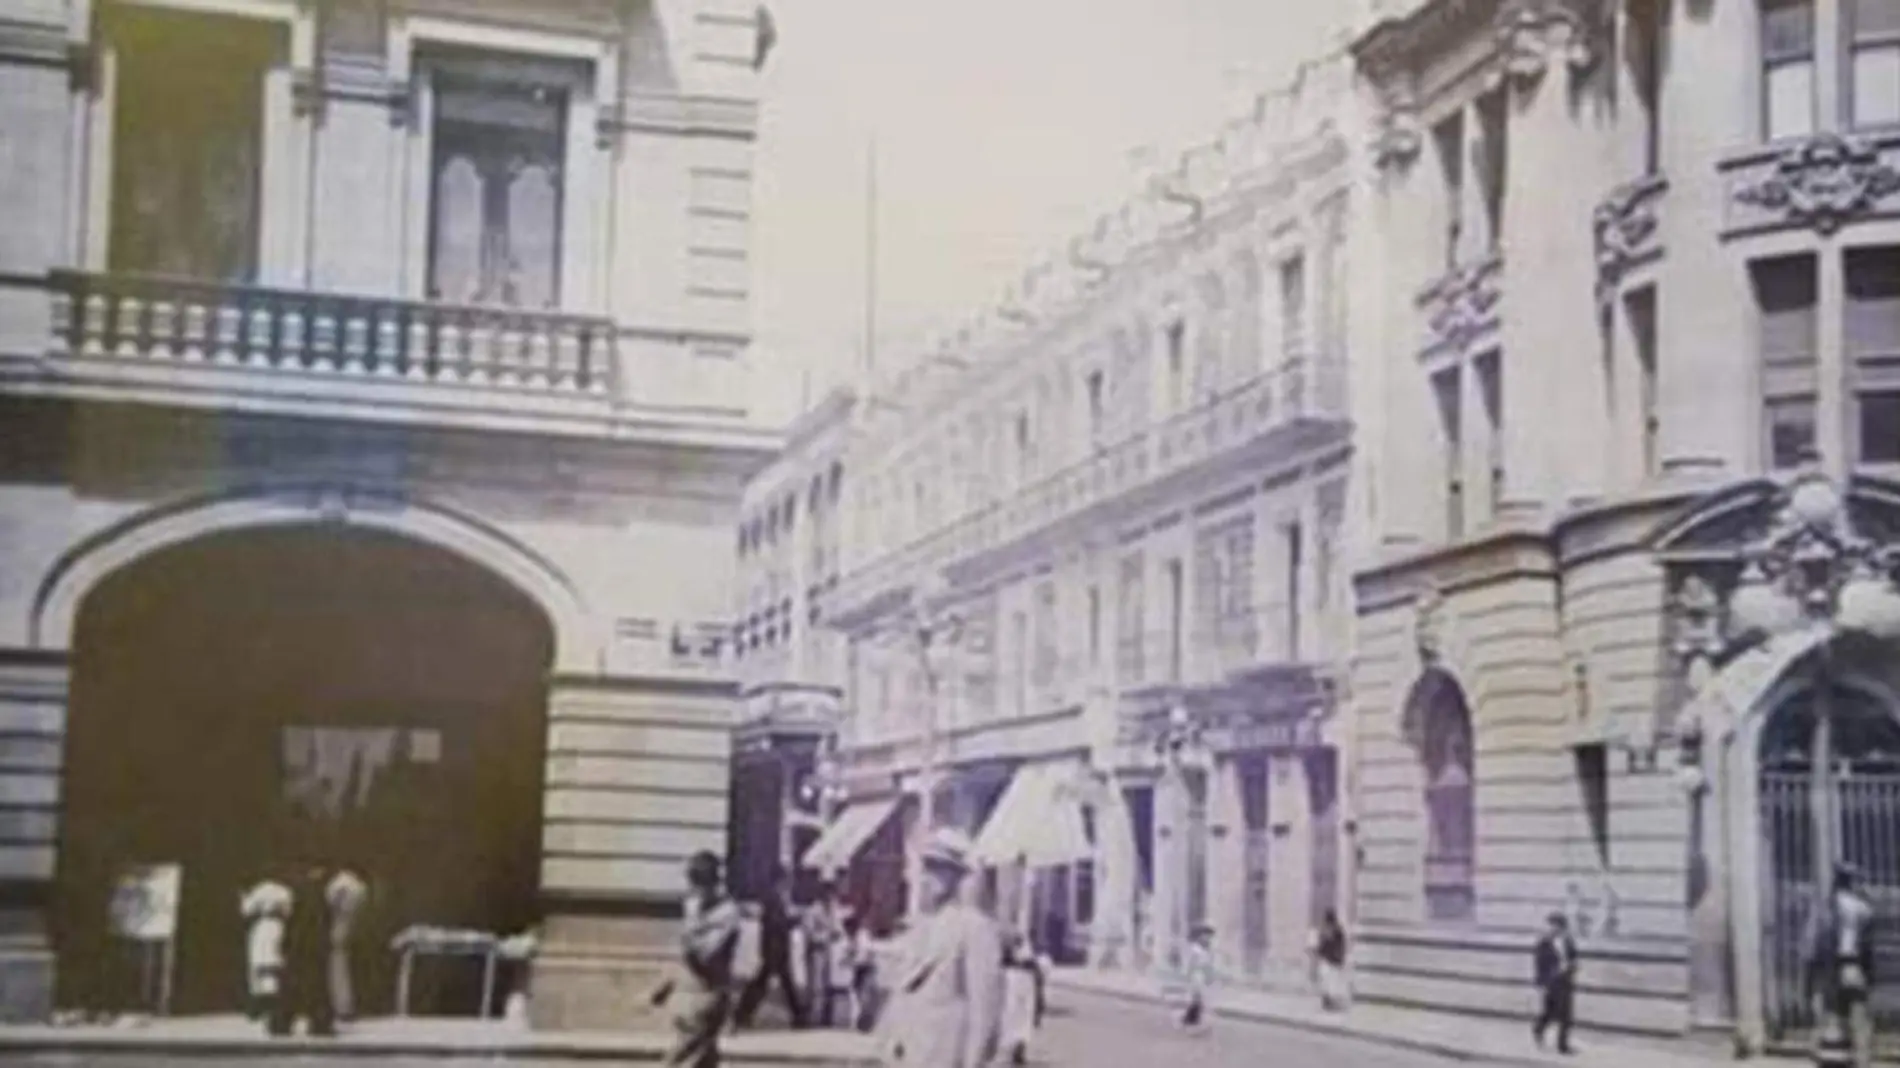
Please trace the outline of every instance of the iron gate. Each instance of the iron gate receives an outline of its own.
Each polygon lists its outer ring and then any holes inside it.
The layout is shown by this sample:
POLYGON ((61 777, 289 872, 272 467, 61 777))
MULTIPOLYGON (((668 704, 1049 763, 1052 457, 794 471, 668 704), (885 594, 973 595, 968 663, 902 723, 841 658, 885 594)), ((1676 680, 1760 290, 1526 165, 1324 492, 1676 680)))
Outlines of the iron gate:
MULTIPOLYGON (((1760 798, 1763 863, 1763 933, 1766 1024, 1772 1039, 1804 1043, 1816 1024, 1815 1013, 1804 992, 1804 937, 1829 873, 1815 873, 1813 779, 1805 762, 1768 768, 1762 772, 1760 798)), ((1883 761, 1877 766, 1851 769, 1842 764, 1831 778, 1832 806, 1838 817, 1836 854, 1861 870, 1864 892, 1877 913, 1872 932, 1874 960, 1873 1012, 1883 1054, 1900 1052, 1900 932, 1894 928, 1900 917, 1900 768, 1883 761)))

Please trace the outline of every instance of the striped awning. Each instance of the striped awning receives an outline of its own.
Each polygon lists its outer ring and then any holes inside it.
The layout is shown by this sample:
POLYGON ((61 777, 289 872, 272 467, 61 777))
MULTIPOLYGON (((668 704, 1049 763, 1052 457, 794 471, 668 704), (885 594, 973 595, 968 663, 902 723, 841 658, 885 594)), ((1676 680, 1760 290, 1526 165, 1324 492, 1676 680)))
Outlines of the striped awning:
POLYGON ((1018 863, 1034 868, 1058 866, 1090 860, 1093 855, 1078 793, 1069 787, 1078 771, 1073 763, 1035 764, 1017 770, 977 838, 973 854, 979 866, 1002 867, 1018 863))
POLYGON ((899 803, 897 799, 860 802, 844 809, 810 846, 800 859, 800 867, 824 873, 834 872, 849 866, 856 855, 892 815, 899 803))

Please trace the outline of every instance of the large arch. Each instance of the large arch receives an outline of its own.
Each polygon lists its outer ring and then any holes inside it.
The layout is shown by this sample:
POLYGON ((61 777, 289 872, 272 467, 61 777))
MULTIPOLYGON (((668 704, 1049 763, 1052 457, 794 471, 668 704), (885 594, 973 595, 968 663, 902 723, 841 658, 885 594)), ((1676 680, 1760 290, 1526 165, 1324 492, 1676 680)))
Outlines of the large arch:
POLYGON ((250 488, 182 499, 146 510, 113 524, 73 545, 48 569, 35 592, 28 632, 33 648, 71 651, 79 608, 89 592, 114 573, 153 553, 212 535, 249 530, 316 525, 352 527, 385 532, 446 550, 489 570, 533 600, 549 618, 554 631, 556 673, 597 671, 606 652, 600 628, 580 590, 554 563, 528 545, 472 515, 435 501, 387 494, 361 494, 347 487, 306 484, 250 488))

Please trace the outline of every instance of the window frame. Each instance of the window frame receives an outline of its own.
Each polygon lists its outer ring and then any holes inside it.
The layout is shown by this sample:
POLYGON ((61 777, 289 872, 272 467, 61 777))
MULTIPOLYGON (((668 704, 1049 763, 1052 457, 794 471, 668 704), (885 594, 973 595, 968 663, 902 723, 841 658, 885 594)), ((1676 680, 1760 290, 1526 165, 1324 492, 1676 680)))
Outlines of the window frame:
POLYGON ((1808 136, 1820 127, 1819 81, 1820 77, 1817 0, 1757 0, 1757 69, 1759 80, 1759 128, 1762 139, 1769 142, 1808 136), (1774 73, 1783 68, 1803 65, 1809 68, 1809 85, 1805 125, 1802 129, 1778 131, 1774 128, 1771 89, 1774 73), (1791 51, 1785 54, 1771 54, 1767 41, 1767 30, 1771 10, 1781 7, 1799 7, 1805 9, 1807 16, 1807 46, 1805 51, 1791 51))

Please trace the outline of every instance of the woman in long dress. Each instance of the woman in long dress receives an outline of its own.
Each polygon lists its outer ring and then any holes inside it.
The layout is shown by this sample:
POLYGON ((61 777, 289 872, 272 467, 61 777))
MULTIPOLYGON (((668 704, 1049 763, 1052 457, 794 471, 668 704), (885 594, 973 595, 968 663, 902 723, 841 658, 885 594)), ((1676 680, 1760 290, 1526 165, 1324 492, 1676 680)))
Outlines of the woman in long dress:
POLYGON ((731 1014, 734 982, 733 965, 741 928, 741 915, 737 904, 724 894, 721 862, 712 852, 702 851, 691 858, 687 867, 689 893, 680 943, 681 955, 679 972, 655 992, 654 1001, 670 1008, 675 1039, 664 1063, 677 1068, 718 1068, 721 1060, 717 1041, 731 1014))
POLYGON ((1002 1026, 1002 1047, 1014 1065, 1027 1064, 1029 1048, 1038 1024, 1038 1008, 1039 962, 1028 940, 1019 932, 1012 932, 1008 938, 1003 959, 1004 971, 1004 1002, 1002 1026))
POLYGON ((1346 1008, 1349 1000, 1349 992, 1345 977, 1345 965, 1347 950, 1347 937, 1335 911, 1328 909, 1316 934, 1314 949, 1316 973, 1322 1006, 1328 1011, 1340 1011, 1346 1008))

